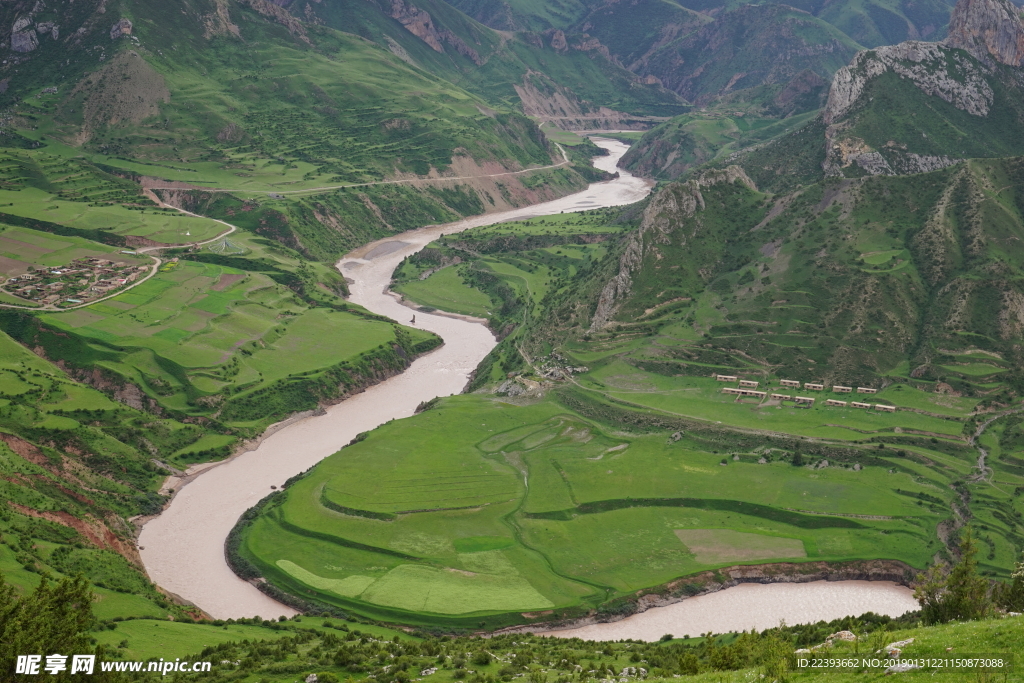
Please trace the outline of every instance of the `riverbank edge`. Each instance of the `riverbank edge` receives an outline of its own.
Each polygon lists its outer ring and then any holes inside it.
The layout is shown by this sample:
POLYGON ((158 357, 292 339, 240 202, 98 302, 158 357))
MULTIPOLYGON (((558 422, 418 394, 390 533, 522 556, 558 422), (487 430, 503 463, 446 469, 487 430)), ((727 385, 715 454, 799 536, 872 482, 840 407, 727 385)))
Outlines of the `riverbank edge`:
POLYGON ((281 489, 267 496, 241 516, 225 540, 225 560, 233 572, 271 598, 308 616, 330 616, 410 631, 422 631, 437 634, 491 636, 522 633, 551 634, 601 623, 614 623, 654 608, 665 607, 693 598, 711 594, 747 583, 765 584, 858 581, 882 581, 912 588, 920 571, 902 561, 890 559, 769 563, 752 565, 735 565, 688 575, 614 599, 588 611, 582 616, 543 620, 558 613, 579 615, 582 610, 577 606, 534 612, 510 612, 493 616, 523 619, 527 622, 490 630, 466 628, 451 623, 451 618, 442 618, 435 624, 394 622, 307 597, 300 597, 269 581, 256 566, 240 554, 244 530, 266 506, 283 501, 280 496, 290 484, 305 476, 304 472, 290 479, 281 489))
MULTIPOLYGON (((876 559, 834 562, 824 561, 773 563, 753 565, 735 565, 714 570, 707 570, 675 579, 667 583, 638 591, 631 595, 618 598, 605 605, 605 610, 599 608, 580 618, 552 621, 539 621, 531 625, 510 627, 494 631, 493 635, 512 633, 553 633, 601 623, 613 623, 655 608, 664 607, 693 598, 711 594, 747 583, 763 584, 856 581, 886 581, 913 588, 915 578, 920 571, 899 560, 876 559)), ((550 613, 522 613, 527 617, 543 617, 550 613)))
MULTIPOLYGON (((403 354, 404 363, 401 368, 385 368, 377 373, 362 376, 362 381, 358 382, 345 392, 327 401, 321 401, 315 409, 296 412, 281 421, 271 424, 259 435, 250 439, 239 441, 230 455, 220 460, 193 464, 182 475, 170 474, 161 485, 161 492, 167 491, 167 498, 158 514, 134 517, 127 520, 133 525, 133 536, 136 547, 145 524, 160 516, 171 504, 182 489, 201 475, 210 470, 228 463, 246 453, 257 450, 264 441, 282 429, 310 417, 317 417, 325 415, 329 407, 336 405, 381 383, 404 372, 413 362, 438 350, 444 346, 444 340, 439 338, 439 342, 431 348, 417 354, 403 354)), ((192 605, 189 601, 177 597, 181 604, 192 605)))

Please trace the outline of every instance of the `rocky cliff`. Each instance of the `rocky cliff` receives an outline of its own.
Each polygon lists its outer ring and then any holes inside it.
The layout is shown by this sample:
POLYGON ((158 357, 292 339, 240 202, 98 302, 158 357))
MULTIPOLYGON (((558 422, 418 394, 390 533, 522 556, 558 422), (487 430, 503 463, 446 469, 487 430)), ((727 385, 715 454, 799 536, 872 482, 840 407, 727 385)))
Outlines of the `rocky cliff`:
POLYGON ((1016 71, 1024 62, 1024 26, 1019 11, 1007 0, 960 0, 953 11, 949 37, 944 44, 910 41, 858 53, 849 65, 835 73, 822 119, 826 125, 826 156, 823 166, 826 175, 918 173, 935 170, 974 156, 1000 156, 1018 151, 998 144, 974 145, 979 135, 1009 140, 1008 131, 1015 117, 1020 125, 1024 101, 1021 85, 1024 73, 1016 71), (925 103, 935 97, 969 116, 964 116, 943 106, 931 107, 925 103), (993 113, 998 91, 1004 95, 998 112, 993 113), (923 100, 912 91, 896 92, 906 85, 926 96, 923 100), (911 99, 926 104, 924 109, 909 107, 911 99), (910 116, 914 125, 902 125, 899 116, 910 116), (942 135, 943 128, 958 130, 956 135, 942 135), (908 111, 895 113, 902 105, 908 111))
POLYGON ((1006 65, 1018 67, 1024 65, 1024 22, 1021 17, 1021 11, 1008 0, 960 0, 955 7, 950 20, 948 37, 945 43, 951 47, 963 49, 983 63, 990 64, 994 61, 1006 65))
POLYGON ((831 125, 839 121, 859 100, 868 82, 887 71, 892 71, 927 94, 936 96, 973 115, 986 116, 993 99, 993 93, 979 64, 969 59, 954 54, 939 44, 916 41, 907 42, 858 53, 849 66, 840 69, 834 76, 824 114, 825 124, 831 125))
POLYGON ((685 219, 692 217, 706 206, 702 190, 716 184, 738 182, 755 191, 756 187, 754 183, 739 166, 729 166, 723 169, 708 171, 685 182, 670 185, 654 195, 644 211, 640 227, 627 238, 626 248, 620 258, 619 271, 604 287, 599 297, 597 307, 591 322, 590 330, 598 330, 606 326, 615 314, 622 302, 631 292, 634 274, 638 271, 655 246, 669 241, 669 234, 685 219))
POLYGON ((939 169, 957 162, 957 157, 944 154, 921 154, 908 150, 902 141, 894 140, 881 151, 849 131, 855 127, 856 117, 848 116, 860 103, 869 84, 883 74, 890 72, 927 95, 938 98, 975 117, 986 117, 993 103, 994 93, 987 79, 987 69, 975 60, 936 43, 909 41, 895 45, 858 53, 850 65, 839 70, 833 79, 823 117, 826 127, 826 157, 823 167, 826 175, 844 175, 844 170, 854 166, 871 175, 915 173, 939 169))

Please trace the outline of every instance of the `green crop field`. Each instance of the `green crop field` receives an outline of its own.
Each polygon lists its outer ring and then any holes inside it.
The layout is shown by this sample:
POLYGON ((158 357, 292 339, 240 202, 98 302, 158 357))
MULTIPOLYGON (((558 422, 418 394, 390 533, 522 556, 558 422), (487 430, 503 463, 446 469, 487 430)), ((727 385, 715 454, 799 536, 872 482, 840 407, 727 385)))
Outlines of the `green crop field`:
POLYGON ((880 451, 861 434, 827 466, 793 468, 787 448, 732 448, 725 459, 700 437, 628 434, 583 417, 551 399, 523 406, 469 395, 450 399, 417 417, 386 425, 323 463, 275 499, 246 531, 239 553, 279 585, 291 591, 360 612, 406 622, 462 623, 480 618, 493 626, 511 619, 503 613, 549 609, 570 610, 728 564, 778 561, 896 559, 922 569, 940 546, 934 530, 948 512, 949 482, 970 468, 970 463, 921 446, 913 452, 880 451))
POLYGON ((55 235, 27 228, 0 226, 0 276, 9 277, 21 275, 27 272, 29 267, 54 267, 66 265, 75 259, 93 257, 122 262, 131 265, 141 265, 153 263, 150 258, 141 255, 123 254, 121 250, 74 236, 55 235))
MULTIPOLYGON (((155 401, 174 410, 199 413, 227 402, 225 413, 241 423, 271 419, 273 415, 259 416, 240 409, 233 413, 230 406, 257 399, 266 389, 299 377, 308 378, 342 363, 355 361, 397 340, 393 326, 352 312, 323 307, 311 308, 301 299, 267 275, 208 263, 184 261, 166 263, 152 279, 110 300, 73 311, 42 315, 41 322, 98 348, 120 350, 116 355, 108 352, 98 364, 136 383, 155 401)), ((422 333, 411 331, 416 340, 427 338, 422 333)))

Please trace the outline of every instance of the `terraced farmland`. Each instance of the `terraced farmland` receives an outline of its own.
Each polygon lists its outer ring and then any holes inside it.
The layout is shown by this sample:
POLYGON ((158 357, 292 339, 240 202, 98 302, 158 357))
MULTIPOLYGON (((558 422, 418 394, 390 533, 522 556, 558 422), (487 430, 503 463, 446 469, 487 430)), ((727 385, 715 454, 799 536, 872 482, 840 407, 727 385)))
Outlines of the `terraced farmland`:
MULTIPOLYGON (((838 562, 886 558, 922 569, 942 546, 936 532, 956 494, 946 484, 970 474, 975 452, 964 446, 948 455, 925 439, 911 448, 884 447, 865 435, 846 441, 818 438, 809 446, 784 438, 766 440, 695 422, 673 439, 661 430, 624 432, 613 423, 566 408, 572 401, 543 400, 523 406, 480 396, 453 397, 414 418, 385 425, 327 460, 266 503, 260 515, 243 530, 234 555, 294 595, 401 622, 493 627, 524 620, 516 613, 551 609, 563 616, 687 576, 736 563, 827 561, 838 562), (793 467, 794 453, 802 448, 809 467, 793 467)), ((721 411, 747 412, 749 407, 735 406, 721 411)))

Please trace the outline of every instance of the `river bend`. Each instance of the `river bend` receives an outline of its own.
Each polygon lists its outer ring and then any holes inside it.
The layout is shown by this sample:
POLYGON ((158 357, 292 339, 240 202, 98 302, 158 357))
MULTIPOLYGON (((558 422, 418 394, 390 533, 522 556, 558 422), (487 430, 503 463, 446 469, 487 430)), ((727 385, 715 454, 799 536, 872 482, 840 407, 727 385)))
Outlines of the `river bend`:
MULTIPOLYGON (((260 616, 268 619, 296 614, 235 575, 225 561, 224 542, 239 517, 276 487, 335 452, 361 432, 371 430, 390 420, 412 416, 420 402, 461 392, 472 372, 497 342, 484 324, 416 311, 414 326, 437 334, 445 340, 444 346, 414 361, 406 371, 327 409, 325 414, 296 421, 267 436, 256 449, 209 467, 180 489, 164 513, 146 523, 139 538, 141 556, 151 580, 218 619, 260 616)), ((896 615, 916 607, 906 589, 891 583, 854 581, 793 585, 742 585, 713 594, 654 609, 611 624, 599 624, 551 634, 603 639, 636 638, 655 640, 665 633, 696 635, 711 630, 718 632, 775 626, 781 617, 791 624, 874 611, 896 615)), ((595 159, 595 166, 621 175, 615 180, 592 184, 586 190, 549 202, 500 213, 487 214, 444 225, 421 228, 365 245, 342 258, 337 266, 350 281, 351 301, 408 325, 414 313, 387 292, 394 269, 404 259, 440 236, 509 220, 630 204, 645 198, 653 184, 615 167, 628 147, 614 140, 596 139, 611 155, 595 159)))
MULTIPOLYGON (((145 524, 139 538, 140 554, 151 579, 164 589, 197 606, 215 618, 292 616, 296 611, 278 603, 235 575, 225 561, 224 542, 240 515, 290 478, 339 450, 359 433, 371 430, 390 420, 412 416, 420 402, 461 392, 472 372, 497 342, 485 325, 444 316, 416 312, 416 327, 436 333, 446 341, 443 347, 414 361, 406 371, 327 409, 326 414, 297 421, 265 438, 256 449, 209 468, 180 489, 164 512, 145 524)), ((642 200, 653 184, 621 171, 618 179, 592 184, 585 190, 553 201, 500 213, 487 214, 444 225, 424 227, 366 245, 343 257, 337 266, 350 281, 351 301, 408 325, 413 312, 386 292, 394 269, 406 257, 442 235, 513 219, 629 204, 642 200)), ((596 158, 595 165, 612 173, 627 147, 615 140, 598 140, 611 156, 596 158)))

